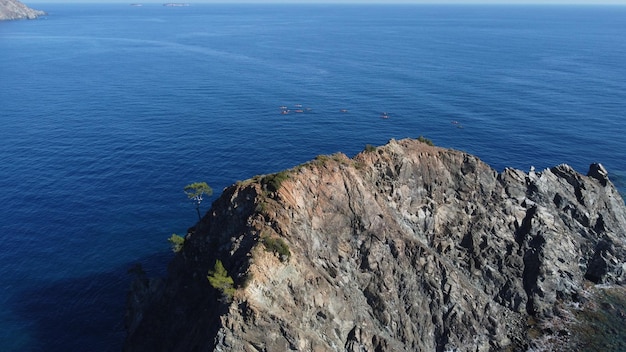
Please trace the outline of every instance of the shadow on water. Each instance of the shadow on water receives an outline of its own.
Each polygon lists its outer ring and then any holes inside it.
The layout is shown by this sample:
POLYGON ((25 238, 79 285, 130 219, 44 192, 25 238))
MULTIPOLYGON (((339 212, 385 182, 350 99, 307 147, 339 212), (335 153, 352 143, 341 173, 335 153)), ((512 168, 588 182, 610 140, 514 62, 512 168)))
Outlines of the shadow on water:
POLYGON ((128 270, 139 262, 150 277, 165 275, 165 266, 171 259, 171 253, 159 253, 102 273, 32 286, 20 292, 15 296, 11 305, 16 315, 30 325, 30 333, 35 341, 33 345, 28 347, 27 351, 121 351, 125 337, 124 320, 126 297, 133 277, 128 270))

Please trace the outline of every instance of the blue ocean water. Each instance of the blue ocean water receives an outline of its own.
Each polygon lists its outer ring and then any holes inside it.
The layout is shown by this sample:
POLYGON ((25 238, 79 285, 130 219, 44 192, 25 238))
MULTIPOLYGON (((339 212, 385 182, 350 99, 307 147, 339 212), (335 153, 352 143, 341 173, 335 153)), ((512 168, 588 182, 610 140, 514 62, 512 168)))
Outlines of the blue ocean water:
POLYGON ((139 262, 153 275, 162 274, 171 253, 166 239, 173 233, 184 234, 197 218, 193 206, 187 202, 181 188, 194 181, 207 181, 218 196, 225 186, 258 174, 274 172, 338 150, 352 156, 369 144, 380 145, 392 138, 427 136, 438 145, 474 153, 499 171, 508 166, 525 170, 567 163, 584 173, 591 162, 602 162, 623 194, 626 189, 626 64, 626 7, 594 6, 206 5, 173 8, 154 5, 29 4, 50 14, 39 21, 0 22, 0 351, 118 351, 124 338, 123 321, 125 296, 130 280, 127 269, 139 262), (291 114, 281 115, 279 105, 289 107, 291 114))

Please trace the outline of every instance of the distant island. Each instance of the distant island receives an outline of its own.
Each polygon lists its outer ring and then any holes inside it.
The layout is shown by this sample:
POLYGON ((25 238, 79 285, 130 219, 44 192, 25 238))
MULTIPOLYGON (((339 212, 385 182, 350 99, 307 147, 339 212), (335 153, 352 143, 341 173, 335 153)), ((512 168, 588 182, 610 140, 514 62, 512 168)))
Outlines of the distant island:
POLYGON ((190 4, 188 3, 166 3, 162 5, 164 6, 173 7, 183 7, 190 6, 190 4))
POLYGON ((19 1, 15 0, 0 0, 0 20, 7 20, 30 19, 35 19, 46 14, 44 11, 35 10, 30 8, 19 1))

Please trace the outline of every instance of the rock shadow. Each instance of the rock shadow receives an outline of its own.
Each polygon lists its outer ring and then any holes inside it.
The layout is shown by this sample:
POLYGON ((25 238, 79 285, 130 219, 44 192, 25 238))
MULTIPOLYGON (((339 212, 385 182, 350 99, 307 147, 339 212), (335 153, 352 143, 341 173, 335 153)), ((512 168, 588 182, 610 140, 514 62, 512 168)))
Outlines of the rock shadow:
POLYGON ((126 297, 134 276, 128 270, 140 263, 150 276, 164 276, 167 264, 171 259, 171 253, 159 253, 139 259, 108 271, 84 277, 65 279, 50 283, 35 284, 17 293, 12 299, 11 306, 14 314, 30 325, 30 333, 35 341, 35 346, 28 346, 30 351, 49 351, 53 352, 80 351, 102 352, 107 351, 121 351, 126 334, 124 324, 126 297))

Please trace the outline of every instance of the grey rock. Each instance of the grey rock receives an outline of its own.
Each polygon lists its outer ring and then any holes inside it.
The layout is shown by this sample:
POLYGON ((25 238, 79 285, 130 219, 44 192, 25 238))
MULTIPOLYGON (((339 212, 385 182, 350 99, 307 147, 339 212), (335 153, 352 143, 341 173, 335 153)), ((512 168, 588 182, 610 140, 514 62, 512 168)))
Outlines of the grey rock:
POLYGON ((0 0, 0 20, 7 20, 30 19, 36 19, 37 17, 45 15, 45 12, 37 10, 32 9, 25 5, 19 1, 15 0, 0 0))
POLYGON ((284 172, 290 176, 275 190, 267 186, 269 177, 263 175, 227 188, 202 220, 189 230, 184 247, 170 265, 169 276, 159 292, 131 295, 134 301, 151 303, 129 305, 127 351, 504 351, 573 348, 559 340, 550 345, 545 341, 553 332, 560 336, 572 335, 566 323, 556 330, 546 327, 557 318, 567 322, 566 306, 579 304, 594 285, 623 285, 626 274, 626 206, 608 178, 581 175, 567 165, 526 173, 508 168, 500 174, 474 156, 462 152, 434 147, 410 139, 394 141, 351 159, 341 154, 322 157, 284 172), (235 281, 237 290, 232 300, 225 300, 207 283, 206 274, 219 258, 235 281), (263 238, 279 238, 288 245, 291 255, 285 258, 265 249, 263 238))
POLYGON ((608 177, 608 173, 601 163, 594 163, 592 164, 591 164, 588 172, 587 175, 588 176, 592 177, 600 181, 603 186, 606 186, 609 180, 608 177))

